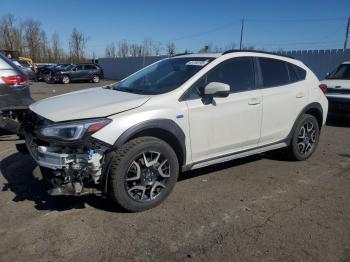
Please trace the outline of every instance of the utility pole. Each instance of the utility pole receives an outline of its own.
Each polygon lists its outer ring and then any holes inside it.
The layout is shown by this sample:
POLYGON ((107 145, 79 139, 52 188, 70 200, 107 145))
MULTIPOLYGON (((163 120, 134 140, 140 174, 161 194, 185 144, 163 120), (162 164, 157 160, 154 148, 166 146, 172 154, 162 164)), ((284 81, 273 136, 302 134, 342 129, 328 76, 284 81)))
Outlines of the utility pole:
POLYGON ((241 27, 240 42, 240 50, 242 50, 242 42, 243 38, 244 26, 244 19, 242 19, 241 23, 241 27))
POLYGON ((346 31, 345 36, 344 46, 344 50, 347 49, 348 36, 349 32, 350 21, 350 17, 349 16, 347 23, 346 31))

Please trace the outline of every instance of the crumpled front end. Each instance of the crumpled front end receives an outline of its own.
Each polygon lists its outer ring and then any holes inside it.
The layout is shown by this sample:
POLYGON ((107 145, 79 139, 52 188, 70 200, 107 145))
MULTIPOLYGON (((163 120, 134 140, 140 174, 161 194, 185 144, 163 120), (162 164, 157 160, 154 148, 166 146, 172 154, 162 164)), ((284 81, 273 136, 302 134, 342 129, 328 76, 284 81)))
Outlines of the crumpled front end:
POLYGON ((88 193, 97 192, 100 188, 102 176, 102 167, 105 154, 109 150, 109 146, 87 135, 73 141, 66 141, 51 137, 44 137, 40 135, 40 131, 49 126, 49 127, 56 124, 31 112, 29 112, 24 119, 23 124, 27 149, 32 157, 38 164, 42 170, 43 177, 49 181, 53 188, 47 192, 51 195, 83 195, 88 193))

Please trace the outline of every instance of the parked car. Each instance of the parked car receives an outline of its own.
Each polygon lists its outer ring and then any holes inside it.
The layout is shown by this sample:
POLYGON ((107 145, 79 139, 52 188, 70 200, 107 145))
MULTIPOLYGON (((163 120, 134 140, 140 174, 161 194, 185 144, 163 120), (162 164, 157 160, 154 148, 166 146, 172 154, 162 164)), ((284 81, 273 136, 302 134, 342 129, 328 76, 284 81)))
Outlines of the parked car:
POLYGON ((331 73, 327 75, 325 80, 322 81, 322 87, 326 92, 326 96, 329 102, 329 114, 331 115, 350 116, 350 62, 345 62, 340 65, 331 73))
POLYGON ((79 64, 77 65, 59 68, 56 67, 53 71, 52 69, 51 72, 48 82, 60 82, 66 84, 67 84, 74 81, 91 81, 95 83, 98 83, 103 76, 103 72, 102 68, 97 65, 93 64, 79 64))
POLYGON ((52 81, 51 76, 57 71, 63 70, 63 69, 68 67, 72 65, 70 64, 53 64, 49 65, 41 66, 41 67, 37 69, 37 75, 38 81, 43 81, 50 82, 52 81))
POLYGON ((14 62, 8 59, 0 53, 0 132, 4 130, 9 131, 13 133, 18 133, 20 126, 18 120, 21 120, 24 112, 27 110, 29 105, 34 102, 30 95, 28 79, 27 75, 22 70, 18 68, 14 62))
POLYGON ((26 144, 32 156, 42 168, 44 176, 52 181, 53 189, 48 192, 52 195, 83 195, 97 189, 109 194, 119 205, 130 211, 142 211, 158 205, 170 194, 181 170, 191 170, 258 153, 283 148, 296 160, 307 160, 316 149, 319 140, 321 128, 325 122, 328 108, 327 99, 319 87, 319 81, 312 71, 301 62, 292 58, 256 51, 231 51, 221 54, 197 54, 177 56, 159 61, 137 72, 116 84, 67 94, 40 101, 30 106, 30 111, 23 123, 26 134, 26 144))
POLYGON ((29 63, 25 61, 13 60, 12 60, 15 65, 23 71, 26 76, 27 76, 29 80, 36 81, 36 75, 35 71, 31 68, 30 64, 27 64, 29 63))

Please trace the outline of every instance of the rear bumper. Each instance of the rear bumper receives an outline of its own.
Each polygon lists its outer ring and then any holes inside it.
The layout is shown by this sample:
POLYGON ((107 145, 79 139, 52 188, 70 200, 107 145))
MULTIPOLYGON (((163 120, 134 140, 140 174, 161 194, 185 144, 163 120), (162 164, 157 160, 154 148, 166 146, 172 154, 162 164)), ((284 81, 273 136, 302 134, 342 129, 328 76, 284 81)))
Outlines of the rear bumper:
POLYGON ((0 86, 0 111, 9 110, 16 110, 29 108, 27 107, 34 102, 35 102, 31 96, 30 95, 29 86, 25 85, 27 86, 13 87, 7 87, 9 86, 4 87, 0 86))
POLYGON ((335 97, 327 96, 327 98, 329 102, 329 111, 328 109, 329 114, 334 115, 345 115, 350 116, 350 99, 345 97, 346 98, 340 97, 335 97))

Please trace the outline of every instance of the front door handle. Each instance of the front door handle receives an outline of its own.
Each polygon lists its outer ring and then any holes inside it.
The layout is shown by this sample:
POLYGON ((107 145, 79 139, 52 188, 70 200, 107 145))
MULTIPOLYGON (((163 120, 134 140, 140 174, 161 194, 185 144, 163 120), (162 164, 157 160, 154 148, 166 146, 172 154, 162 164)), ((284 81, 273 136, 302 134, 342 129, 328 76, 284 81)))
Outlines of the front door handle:
POLYGON ((297 92, 296 98, 301 98, 305 97, 305 94, 303 92, 299 92, 298 94, 297 92))
POLYGON ((248 105, 257 105, 261 103, 260 99, 256 97, 255 98, 251 98, 248 102, 248 105))

